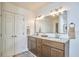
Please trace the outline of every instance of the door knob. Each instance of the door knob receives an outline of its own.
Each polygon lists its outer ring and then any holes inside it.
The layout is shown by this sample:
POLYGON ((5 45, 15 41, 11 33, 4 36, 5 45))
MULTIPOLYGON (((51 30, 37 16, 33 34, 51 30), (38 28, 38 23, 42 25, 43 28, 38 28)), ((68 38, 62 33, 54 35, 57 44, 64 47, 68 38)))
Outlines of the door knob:
POLYGON ((16 35, 13 37, 18 37, 16 35))
POLYGON ((13 35, 10 37, 15 37, 13 35))

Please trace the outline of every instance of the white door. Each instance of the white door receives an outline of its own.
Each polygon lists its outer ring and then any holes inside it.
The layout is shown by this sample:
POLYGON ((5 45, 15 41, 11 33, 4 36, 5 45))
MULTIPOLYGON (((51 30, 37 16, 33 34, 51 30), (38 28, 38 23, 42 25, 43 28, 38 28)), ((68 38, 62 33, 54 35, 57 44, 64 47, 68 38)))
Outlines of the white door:
POLYGON ((2 32, 3 38, 2 37, 3 41, 3 56, 13 56, 14 54, 14 36, 13 38, 14 32, 14 14, 8 12, 4 12, 3 14, 3 18, 2 16, 3 20, 2 18, 3 22, 2 28, 3 27, 2 29, 4 30, 2 30, 3 34, 2 32))
POLYGON ((1 40, 2 42, 1 38, 2 34, 1 33, 1 2, 0 5, 0 57, 1 55, 1 51, 2 47, 1 40))
POLYGON ((2 35, 1 30, 1 14, 0 17, 0 57, 1 55, 2 43, 1 45, 2 42, 2 38, 1 40, 2 35))
POLYGON ((16 54, 26 51, 26 45, 25 32, 25 22, 24 17, 20 15, 16 15, 15 18, 15 54, 16 54))

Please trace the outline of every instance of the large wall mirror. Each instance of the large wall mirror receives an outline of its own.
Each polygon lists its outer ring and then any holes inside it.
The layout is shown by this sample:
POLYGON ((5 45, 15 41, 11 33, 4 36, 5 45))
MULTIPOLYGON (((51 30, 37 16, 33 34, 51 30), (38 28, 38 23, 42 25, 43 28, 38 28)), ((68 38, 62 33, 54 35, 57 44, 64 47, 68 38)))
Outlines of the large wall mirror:
POLYGON ((57 32, 58 34, 58 27, 59 19, 58 21, 59 17, 57 16, 52 17, 54 16, 47 16, 42 19, 36 21, 36 32, 40 32, 49 33, 53 33, 57 32))
POLYGON ((55 16, 51 15, 46 16, 43 18, 38 20, 36 19, 35 25, 35 29, 36 31, 34 32, 43 33, 67 33, 67 11, 63 11, 63 13, 58 15, 53 15, 55 16))

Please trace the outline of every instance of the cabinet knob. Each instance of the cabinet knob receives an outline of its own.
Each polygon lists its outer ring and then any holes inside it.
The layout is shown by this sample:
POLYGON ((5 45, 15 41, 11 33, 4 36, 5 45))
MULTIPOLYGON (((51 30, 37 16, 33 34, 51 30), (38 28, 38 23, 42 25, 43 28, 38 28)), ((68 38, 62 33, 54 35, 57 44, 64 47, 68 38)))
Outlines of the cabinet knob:
POLYGON ((16 35, 12 35, 11 37, 18 37, 16 35))

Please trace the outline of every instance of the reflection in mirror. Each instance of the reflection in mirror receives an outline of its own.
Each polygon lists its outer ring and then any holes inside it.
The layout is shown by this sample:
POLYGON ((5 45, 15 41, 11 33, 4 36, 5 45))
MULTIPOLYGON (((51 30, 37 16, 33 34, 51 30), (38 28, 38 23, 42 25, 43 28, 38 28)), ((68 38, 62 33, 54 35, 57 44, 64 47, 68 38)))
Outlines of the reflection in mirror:
POLYGON ((44 19, 38 20, 36 22, 36 32, 49 33, 58 33, 58 25, 59 19, 58 21, 59 17, 57 16, 52 17, 54 16, 47 16, 43 18, 44 19))
POLYGON ((59 34, 63 33, 61 34, 66 33, 67 33, 67 11, 63 11, 62 15, 61 13, 58 15, 53 15, 55 16, 51 15, 46 16, 43 18, 38 20, 37 19, 35 24, 36 30, 35 28, 36 32, 41 33, 61 33, 59 34))
POLYGON ((59 15, 59 33, 63 33, 61 34, 66 33, 67 33, 67 11, 63 11, 63 13, 59 15))

